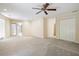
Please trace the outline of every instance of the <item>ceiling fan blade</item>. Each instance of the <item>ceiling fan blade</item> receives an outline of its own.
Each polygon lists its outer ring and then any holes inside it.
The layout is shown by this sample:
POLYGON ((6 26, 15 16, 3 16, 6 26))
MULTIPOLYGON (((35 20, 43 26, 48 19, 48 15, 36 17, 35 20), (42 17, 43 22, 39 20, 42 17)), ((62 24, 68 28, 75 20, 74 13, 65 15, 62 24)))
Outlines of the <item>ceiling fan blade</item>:
POLYGON ((45 11, 43 12, 47 15, 49 14, 45 11))
POLYGON ((52 11, 56 11, 56 9, 47 9, 45 10, 52 11))
POLYGON ((35 14, 38 14, 43 11, 40 11, 35 14))
POLYGON ((40 8, 33 8, 31 9, 35 9, 42 10, 40 8))
POLYGON ((46 9, 49 5, 49 3, 47 3, 43 5, 44 9, 46 9))

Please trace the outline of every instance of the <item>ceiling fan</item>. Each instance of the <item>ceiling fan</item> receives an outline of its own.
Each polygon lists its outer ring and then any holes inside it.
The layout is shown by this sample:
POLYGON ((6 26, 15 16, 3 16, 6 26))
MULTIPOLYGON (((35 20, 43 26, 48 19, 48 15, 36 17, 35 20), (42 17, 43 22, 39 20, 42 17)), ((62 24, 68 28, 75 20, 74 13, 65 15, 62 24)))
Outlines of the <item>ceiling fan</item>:
POLYGON ((55 11, 57 10, 53 8, 51 9, 47 8, 50 4, 49 3, 45 3, 45 5, 44 3, 42 8, 31 8, 34 9, 41 10, 36 13, 37 14, 38 14, 42 12, 42 11, 47 15, 48 15, 47 11, 55 11))

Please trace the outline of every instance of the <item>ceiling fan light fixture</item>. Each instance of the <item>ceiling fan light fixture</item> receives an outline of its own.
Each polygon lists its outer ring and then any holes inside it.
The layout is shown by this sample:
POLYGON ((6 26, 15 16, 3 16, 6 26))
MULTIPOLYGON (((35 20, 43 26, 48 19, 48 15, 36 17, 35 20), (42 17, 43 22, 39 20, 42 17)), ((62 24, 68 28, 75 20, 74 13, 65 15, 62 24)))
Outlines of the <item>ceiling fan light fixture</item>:
POLYGON ((44 11, 45 14, 48 15, 47 11, 56 11, 56 9, 54 8, 50 9, 47 7, 51 4, 47 3, 43 4, 43 7, 41 8, 31 8, 34 9, 41 10, 36 13, 37 14, 38 14, 42 11, 44 11))

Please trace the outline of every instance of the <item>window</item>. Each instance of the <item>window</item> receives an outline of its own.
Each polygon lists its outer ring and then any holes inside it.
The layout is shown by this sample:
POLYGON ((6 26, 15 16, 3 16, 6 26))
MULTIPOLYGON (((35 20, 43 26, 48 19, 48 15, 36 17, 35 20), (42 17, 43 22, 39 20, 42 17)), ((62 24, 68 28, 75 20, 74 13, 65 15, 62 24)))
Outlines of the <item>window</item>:
POLYGON ((5 36, 5 20, 1 19, 0 20, 0 38, 4 38, 5 36))
POLYGON ((11 24, 11 29, 12 33, 11 31, 12 36, 22 36, 22 23, 21 22, 17 22, 19 23, 11 24))

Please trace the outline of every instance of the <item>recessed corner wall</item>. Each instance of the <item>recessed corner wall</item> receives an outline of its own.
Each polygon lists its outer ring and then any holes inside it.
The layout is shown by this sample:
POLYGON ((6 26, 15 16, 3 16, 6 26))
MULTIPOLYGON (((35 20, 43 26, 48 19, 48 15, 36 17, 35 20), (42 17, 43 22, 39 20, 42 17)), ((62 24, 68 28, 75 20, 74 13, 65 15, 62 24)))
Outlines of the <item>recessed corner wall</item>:
POLYGON ((48 29, 47 33, 48 31, 48 37, 50 38, 54 38, 55 37, 54 33, 55 35, 55 29, 56 31, 55 27, 56 21, 55 17, 51 18, 48 18, 47 23, 48 21, 47 28, 48 26, 47 30, 48 29))
POLYGON ((32 24, 32 36, 39 37, 39 38, 43 38, 44 37, 43 34, 43 19, 41 18, 39 19, 37 19, 33 20, 31 26, 32 24))
POLYGON ((5 27, 6 37, 10 37, 10 30, 11 32, 10 27, 10 21, 11 20, 7 19, 5 21, 5 27))
POLYGON ((77 14, 76 17, 76 42, 78 42, 79 44, 79 14, 77 14))
POLYGON ((31 36, 32 35, 31 31, 32 32, 31 26, 32 28, 31 23, 30 21, 23 21, 22 28, 22 32, 24 36, 31 36))

